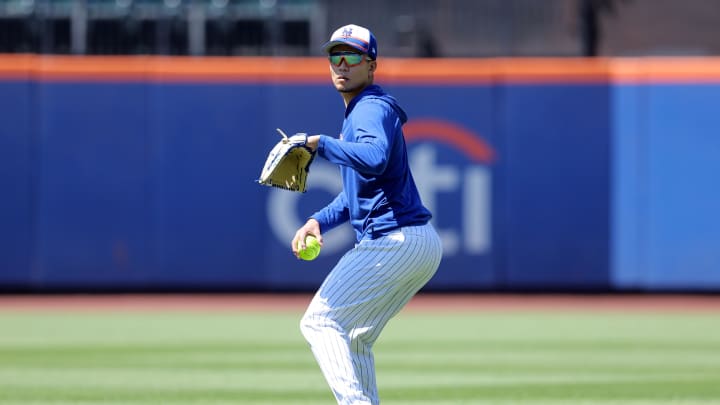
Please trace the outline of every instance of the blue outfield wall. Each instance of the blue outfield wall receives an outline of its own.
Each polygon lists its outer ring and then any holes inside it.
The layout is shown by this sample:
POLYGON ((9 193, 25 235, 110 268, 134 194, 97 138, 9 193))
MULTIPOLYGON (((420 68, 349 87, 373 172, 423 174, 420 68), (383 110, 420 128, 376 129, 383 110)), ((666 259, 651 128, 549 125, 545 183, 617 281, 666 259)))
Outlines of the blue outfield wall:
POLYGON ((34 177, 34 165, 36 161, 31 151, 31 147, 35 142, 32 115, 32 101, 31 97, 32 87, 29 82, 1 83, 0 86, 0 139, 0 284, 19 284, 26 285, 33 280, 31 261, 32 234, 35 198, 31 184, 34 177))
POLYGON ((667 84, 615 86, 613 95, 612 150, 612 257, 613 285, 619 288, 638 288, 650 290, 698 290, 717 291, 720 286, 720 142, 720 115, 716 112, 720 101, 720 84, 667 84))
MULTIPOLYGON (((352 246, 353 233, 347 225, 327 233, 325 250, 315 262, 300 262, 290 253, 289 240, 307 216, 328 202, 341 189, 338 169, 320 159, 312 166, 308 193, 298 194, 260 186, 255 181, 269 149, 280 138, 274 131, 338 134, 344 105, 329 83, 200 83, 20 80, 0 81, 0 190, 0 290, 35 290, 313 290, 344 251, 352 246)), ((443 239, 446 257, 427 290, 619 290, 718 289, 720 282, 720 182, 720 120, 714 106, 720 105, 720 85, 489 82, 470 84, 391 84, 383 86, 398 98, 412 118, 406 130, 415 176, 443 239)))

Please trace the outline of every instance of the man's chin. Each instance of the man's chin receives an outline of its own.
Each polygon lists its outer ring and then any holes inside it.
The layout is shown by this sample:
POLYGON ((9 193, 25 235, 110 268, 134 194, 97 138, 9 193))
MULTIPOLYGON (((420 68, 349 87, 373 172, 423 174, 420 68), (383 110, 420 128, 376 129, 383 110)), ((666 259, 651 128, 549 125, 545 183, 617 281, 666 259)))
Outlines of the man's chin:
POLYGON ((350 93, 354 92, 358 90, 359 86, 350 86, 340 85, 336 85, 336 90, 341 93, 350 93))

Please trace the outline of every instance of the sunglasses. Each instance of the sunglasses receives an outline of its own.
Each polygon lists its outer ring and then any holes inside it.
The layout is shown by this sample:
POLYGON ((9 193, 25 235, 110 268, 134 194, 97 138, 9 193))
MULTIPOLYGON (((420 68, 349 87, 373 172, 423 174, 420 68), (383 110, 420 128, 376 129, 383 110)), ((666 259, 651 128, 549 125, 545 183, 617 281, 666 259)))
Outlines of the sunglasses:
POLYGON ((343 59, 348 67, 359 65, 365 59, 366 59, 366 55, 349 51, 343 52, 335 52, 328 55, 328 58, 331 64, 339 67, 342 63, 343 59))

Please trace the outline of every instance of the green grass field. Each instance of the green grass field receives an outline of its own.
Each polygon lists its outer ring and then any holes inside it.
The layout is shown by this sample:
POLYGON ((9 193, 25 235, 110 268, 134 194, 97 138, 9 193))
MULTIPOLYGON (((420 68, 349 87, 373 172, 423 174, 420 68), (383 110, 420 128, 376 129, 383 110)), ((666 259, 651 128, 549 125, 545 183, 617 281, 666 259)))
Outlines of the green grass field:
MULTIPOLYGON (((720 404, 720 317, 716 314, 581 313, 575 312, 487 312, 452 314, 401 313, 386 329, 375 348, 380 393, 384 404, 516 404, 531 405, 634 404, 720 404)), ((333 399, 297 327, 302 310, 290 313, 111 312, 77 313, 0 312, 0 404, 335 404, 333 399)))

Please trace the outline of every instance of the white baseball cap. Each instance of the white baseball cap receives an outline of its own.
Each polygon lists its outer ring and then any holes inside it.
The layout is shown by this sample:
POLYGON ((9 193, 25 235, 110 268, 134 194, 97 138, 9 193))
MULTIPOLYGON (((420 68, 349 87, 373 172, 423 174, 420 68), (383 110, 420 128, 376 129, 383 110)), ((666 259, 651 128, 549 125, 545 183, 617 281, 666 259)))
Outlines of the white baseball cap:
POLYGON ((335 30, 328 42, 323 45, 323 49, 325 53, 329 53, 332 47, 342 44, 348 45, 368 55, 368 57, 374 60, 377 58, 377 43, 374 35, 367 28, 353 24, 349 24, 335 30))

